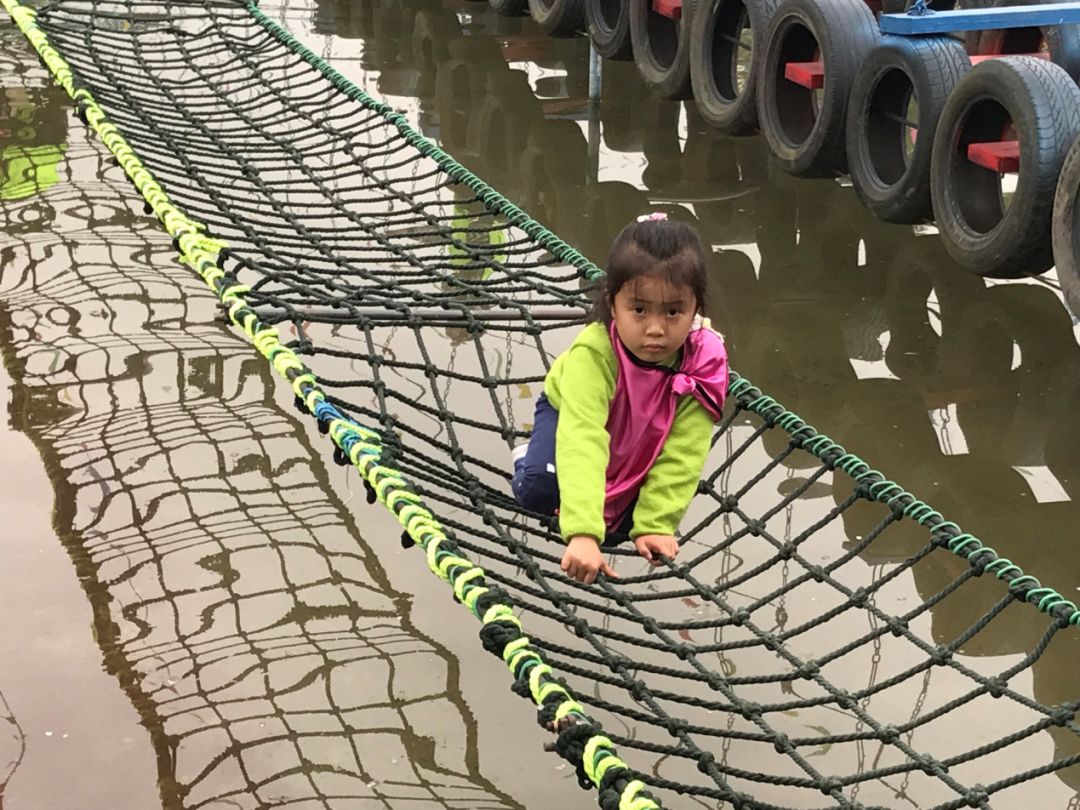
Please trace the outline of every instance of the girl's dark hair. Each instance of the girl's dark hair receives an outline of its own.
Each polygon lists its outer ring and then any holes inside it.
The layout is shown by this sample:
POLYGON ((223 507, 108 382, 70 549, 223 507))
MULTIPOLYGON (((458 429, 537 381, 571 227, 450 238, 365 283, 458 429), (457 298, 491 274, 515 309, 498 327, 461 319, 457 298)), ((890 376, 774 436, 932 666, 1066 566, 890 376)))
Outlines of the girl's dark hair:
POLYGON ((689 287, 694 294, 697 312, 704 315, 707 280, 705 252, 696 231, 685 223, 668 220, 633 221, 621 231, 612 243, 606 262, 606 278, 595 288, 593 308, 589 320, 611 325, 612 319, 612 301, 625 284, 643 276, 659 277, 672 285, 689 287))

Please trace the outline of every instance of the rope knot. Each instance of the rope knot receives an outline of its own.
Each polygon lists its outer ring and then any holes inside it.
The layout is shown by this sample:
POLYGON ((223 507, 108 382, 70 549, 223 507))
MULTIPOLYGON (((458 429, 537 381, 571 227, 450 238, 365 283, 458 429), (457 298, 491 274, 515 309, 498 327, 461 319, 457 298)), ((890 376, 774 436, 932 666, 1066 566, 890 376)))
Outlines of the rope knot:
POLYGON ((746 621, 748 621, 750 617, 749 611, 745 608, 739 608, 732 614, 731 619, 732 624, 739 626, 744 625, 746 621))
POLYGON ((689 727, 689 725, 687 721, 680 718, 670 718, 663 724, 671 736, 676 736, 687 731, 689 727))
POLYGON ((899 730, 893 725, 887 725, 882 727, 878 733, 878 737, 882 741, 890 744, 896 742, 900 736, 899 730))
POLYGON ((1054 724, 1058 726, 1064 726, 1074 718, 1075 714, 1075 709, 1067 706, 1057 706, 1050 712, 1050 717, 1054 724))
POLYGON ((840 790, 841 786, 840 780, 834 777, 829 777, 822 780, 819 785, 820 791, 825 795, 830 795, 840 790))
POLYGON ((836 701, 839 706, 845 709, 853 709, 857 704, 857 702, 850 693, 845 690, 837 690, 836 695, 836 701))
POLYGON ((938 665, 945 665, 952 657, 952 651, 943 645, 938 645, 931 654, 930 657, 933 662, 938 665))
POLYGON ((720 508, 722 512, 734 512, 738 507, 738 499, 733 495, 726 495, 720 499, 720 508))
POLYGON ((800 678, 810 680, 819 674, 820 668, 813 658, 802 663, 796 671, 800 678))
POLYGON ((787 736, 781 733, 776 735, 773 740, 773 746, 777 753, 786 754, 794 751, 794 747, 787 736))
POLYGON ((987 688, 990 695, 995 698, 999 698, 1003 696, 1007 686, 1007 681, 999 677, 994 677, 987 680, 987 688))
POLYGON ((741 702, 738 706, 738 712, 744 719, 753 720, 760 717, 763 708, 759 704, 751 702, 741 702))
POLYGON ((967 805, 972 808, 977 808, 983 805, 988 800, 989 795, 985 788, 981 785, 975 785, 972 789, 966 792, 963 797, 967 805))
MULTIPOLYGON (((920 768, 925 774, 933 776, 939 772, 943 773, 947 773, 948 769, 932 756, 921 756, 916 761, 920 768)), ((974 807, 978 805, 970 805, 974 807)))
POLYGON ((715 755, 707 751, 700 754, 698 758, 697 768, 700 773, 707 774, 709 770, 715 766, 715 755))

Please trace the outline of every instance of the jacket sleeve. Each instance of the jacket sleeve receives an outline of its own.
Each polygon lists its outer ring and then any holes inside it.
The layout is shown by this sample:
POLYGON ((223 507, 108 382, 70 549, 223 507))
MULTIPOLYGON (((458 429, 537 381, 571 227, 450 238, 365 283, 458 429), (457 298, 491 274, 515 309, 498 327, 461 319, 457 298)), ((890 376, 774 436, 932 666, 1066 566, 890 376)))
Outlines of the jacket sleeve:
POLYGON ((606 533, 604 517, 606 478, 609 455, 610 436, 606 428, 610 406, 615 387, 614 368, 589 346, 573 346, 564 359, 561 373, 559 415, 556 433, 556 469, 560 498, 559 525, 564 540, 579 535, 591 536, 602 542, 606 533))
POLYGON ((714 422, 707 410, 691 395, 680 398, 673 423, 659 455, 651 468, 640 490, 634 512, 631 537, 636 538, 643 535, 674 535, 697 489, 710 448, 714 422))

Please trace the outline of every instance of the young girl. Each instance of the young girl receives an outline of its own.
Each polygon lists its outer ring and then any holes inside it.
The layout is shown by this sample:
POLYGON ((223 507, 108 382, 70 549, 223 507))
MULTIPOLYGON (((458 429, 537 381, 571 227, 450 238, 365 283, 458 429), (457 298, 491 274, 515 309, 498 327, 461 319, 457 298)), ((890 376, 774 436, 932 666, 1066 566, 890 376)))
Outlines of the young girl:
POLYGON ((728 383, 727 355, 721 336, 701 324, 706 290, 705 253, 695 232, 688 226, 656 213, 641 217, 618 234, 608 254, 606 284, 596 301, 590 322, 553 364, 537 403, 531 440, 516 451, 513 491, 518 503, 533 512, 559 515, 560 532, 568 545, 560 567, 571 579, 592 584, 598 573, 618 577, 602 555, 601 545, 631 537, 639 554, 657 566, 656 554, 674 559, 678 550, 675 532, 696 490, 710 445, 713 423, 720 419, 728 383))

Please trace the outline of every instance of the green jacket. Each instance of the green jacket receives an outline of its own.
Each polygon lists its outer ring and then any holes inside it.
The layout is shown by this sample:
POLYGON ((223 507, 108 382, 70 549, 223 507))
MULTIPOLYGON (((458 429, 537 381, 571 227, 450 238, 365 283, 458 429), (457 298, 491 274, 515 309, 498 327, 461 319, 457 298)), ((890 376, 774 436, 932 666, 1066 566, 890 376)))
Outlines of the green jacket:
MULTIPOLYGON (((545 394, 559 414, 556 436, 556 466, 560 495, 559 525, 564 539, 583 534, 599 539, 605 538, 604 503, 610 439, 606 426, 610 404, 616 389, 617 359, 604 325, 596 323, 586 326, 567 350, 557 357, 545 380, 545 394)), ((707 455, 714 425, 711 416, 692 395, 683 395, 678 402, 672 428, 641 489, 634 510, 631 537, 653 534, 673 536, 697 488, 707 455)))

